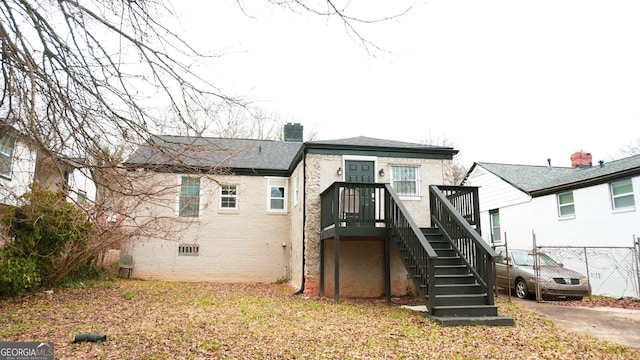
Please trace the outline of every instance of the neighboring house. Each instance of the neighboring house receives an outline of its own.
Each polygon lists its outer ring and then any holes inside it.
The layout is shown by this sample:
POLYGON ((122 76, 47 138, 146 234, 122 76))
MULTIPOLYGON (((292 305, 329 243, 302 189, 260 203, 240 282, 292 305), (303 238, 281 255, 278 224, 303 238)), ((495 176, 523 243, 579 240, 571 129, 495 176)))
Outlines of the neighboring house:
POLYGON ((537 246, 584 247, 633 247, 634 238, 640 235, 640 155, 633 156, 605 163, 601 162, 594 167, 591 154, 580 151, 571 155, 572 167, 537 166, 501 164, 478 162, 472 165, 461 185, 479 187, 480 212, 483 229, 482 237, 490 244, 503 246, 506 237, 509 248, 532 249, 534 233, 537 246))
POLYGON ((95 203, 97 194, 97 185, 93 179, 90 169, 83 164, 83 159, 61 158, 56 159, 55 161, 51 158, 41 155, 38 163, 36 179, 40 185, 52 191, 62 191, 66 193, 68 201, 88 209, 95 203))
MULTIPOLYGON (((474 279, 471 271, 465 270, 477 295, 457 297, 446 295, 459 306, 436 309, 435 280, 429 283, 427 275, 435 279, 434 268, 427 265, 439 257, 421 231, 433 224, 429 199, 445 195, 431 195, 434 185, 452 184, 446 177, 456 151, 452 148, 361 137, 324 141, 303 142, 302 125, 285 124, 284 141, 168 136, 155 136, 133 153, 123 164, 139 193, 148 195, 145 201, 135 202, 132 197, 123 227, 157 220, 162 231, 137 236, 123 249, 134 256, 133 278, 188 281, 243 282, 273 282, 287 280, 300 294, 368 297, 403 295, 416 291, 423 296, 430 290, 433 296, 426 296, 432 315, 475 316, 497 316, 493 302, 491 267, 491 250, 481 245, 467 246, 483 254, 474 256, 473 265, 483 266, 474 275, 490 277, 489 284, 474 279), (479 296, 478 311, 468 300, 479 296), (402 245, 411 240, 413 248, 402 245)), ((465 221, 465 231, 473 231, 465 221)), ((478 235, 475 241, 483 243, 478 235)))
POLYGON ((22 134, 6 122, 1 122, 0 130, 0 204, 9 205, 17 205, 21 196, 29 191, 32 184, 37 183, 52 191, 62 190, 66 193, 70 201, 80 205, 94 203, 96 198, 97 188, 89 170, 76 160, 66 158, 54 160, 40 151, 37 143, 27 136, 22 134))
POLYGON ((36 165, 38 157, 38 152, 36 144, 29 137, 25 136, 5 122, 0 122, 0 204, 5 205, 17 205, 21 196, 30 190, 30 185, 34 182, 36 174, 36 165))

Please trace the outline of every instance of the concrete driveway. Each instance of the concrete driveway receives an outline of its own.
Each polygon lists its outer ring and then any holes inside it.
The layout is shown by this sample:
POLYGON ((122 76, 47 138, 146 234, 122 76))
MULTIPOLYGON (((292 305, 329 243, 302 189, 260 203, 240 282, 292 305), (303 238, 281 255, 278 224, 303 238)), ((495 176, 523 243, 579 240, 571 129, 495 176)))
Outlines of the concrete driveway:
POLYGON ((524 300, 512 297, 512 301, 537 313, 545 316, 561 328, 579 334, 588 334, 596 338, 623 345, 636 348, 640 348, 640 310, 634 310, 604 307, 582 307, 564 306, 546 302, 540 302, 533 300, 524 300))

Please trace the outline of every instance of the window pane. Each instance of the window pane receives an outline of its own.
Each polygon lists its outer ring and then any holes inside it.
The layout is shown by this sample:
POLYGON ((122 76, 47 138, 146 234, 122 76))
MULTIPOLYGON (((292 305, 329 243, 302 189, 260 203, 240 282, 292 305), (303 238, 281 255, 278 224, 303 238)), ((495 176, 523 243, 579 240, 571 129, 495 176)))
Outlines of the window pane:
POLYGON ((500 242, 501 240, 501 232, 500 221, 499 212, 494 212, 490 214, 491 229, 493 240, 493 242, 500 242))
POLYGON ((0 139, 0 174, 7 176, 11 175, 11 169, 13 152, 15 144, 15 138, 14 138, 6 134, 0 139))
POLYGON ((615 183, 612 183, 612 187, 613 195, 619 195, 623 194, 632 193, 633 192, 631 180, 627 180, 627 181, 615 183))
POLYGON ((4 154, 0 154, 0 174, 2 175, 9 176, 11 173, 11 157, 4 154))
POLYGON ((574 205, 568 205, 564 206, 561 206, 560 209, 560 216, 567 216, 574 215, 575 213, 574 205))
POLYGON ((12 155, 15 144, 15 138, 12 137, 6 134, 5 133, 0 140, 0 153, 7 155, 12 155))
POLYGON ((224 208, 235 208, 236 206, 236 200, 235 198, 227 197, 221 199, 221 207, 224 208))
POLYGON ((282 199, 271 199, 271 209, 284 209, 284 200, 282 199))
POLYGON ((496 241, 500 241, 501 239, 501 232, 500 227, 494 227, 493 229, 492 227, 493 237, 494 242, 496 241))
POLYGON ((272 187, 271 190, 271 197, 276 198, 284 198, 284 187, 272 187))
POLYGON ((493 213, 492 215, 491 213, 491 218, 493 228, 494 227, 498 227, 500 226, 500 222, 499 213, 493 213))
POLYGON ((571 193, 558 194, 559 203, 562 204, 568 204, 573 203, 573 193, 571 192, 571 193))
POLYGON ((200 183, 200 178, 181 177, 181 186, 179 210, 179 215, 186 217, 197 217, 199 214, 200 183))
POLYGON ((236 195, 236 187, 234 186, 226 185, 222 187, 222 195, 236 195))
POLYGON ((615 198, 614 201, 614 208, 617 209, 619 208, 634 207, 634 200, 633 195, 626 195, 628 196, 623 196, 615 198))

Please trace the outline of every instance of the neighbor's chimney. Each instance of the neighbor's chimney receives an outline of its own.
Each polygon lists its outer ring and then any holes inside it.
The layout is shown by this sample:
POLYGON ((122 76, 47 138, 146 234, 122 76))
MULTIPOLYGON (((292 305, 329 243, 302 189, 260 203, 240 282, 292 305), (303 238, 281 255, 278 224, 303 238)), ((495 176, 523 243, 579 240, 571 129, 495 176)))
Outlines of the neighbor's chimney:
POLYGON ((583 150, 579 150, 574 153, 571 156, 572 167, 575 168, 587 168, 592 166, 592 155, 589 153, 583 151, 583 150))
POLYGON ((284 141, 289 142, 303 142, 303 126, 299 123, 288 123, 284 125, 284 141))

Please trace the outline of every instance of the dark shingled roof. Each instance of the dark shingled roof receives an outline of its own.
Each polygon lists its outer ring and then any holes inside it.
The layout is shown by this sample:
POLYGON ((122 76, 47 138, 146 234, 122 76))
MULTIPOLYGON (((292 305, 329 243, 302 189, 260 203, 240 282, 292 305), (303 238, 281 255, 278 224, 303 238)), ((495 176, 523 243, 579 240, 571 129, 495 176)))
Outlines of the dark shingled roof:
POLYGON ((235 169, 278 170, 288 170, 294 158, 302 146, 301 142, 289 142, 266 140, 201 137, 173 136, 162 135, 153 137, 149 140, 149 144, 140 147, 125 161, 124 165, 130 167, 151 167, 155 166, 172 167, 189 167, 201 169, 228 168, 235 169))
POLYGON ((501 164, 479 162, 473 165, 480 166, 517 188, 533 196, 539 196, 559 191, 605 183, 615 179, 640 174, 640 154, 621 159, 586 168, 575 168, 521 165, 501 164))
POLYGON ((175 136, 163 135, 152 137, 147 144, 140 147, 122 164, 129 168, 152 168, 158 170, 183 170, 187 168, 207 171, 214 169, 231 169, 234 173, 279 174, 289 171, 304 147, 308 149, 332 149, 340 152, 351 151, 370 154, 374 152, 378 154, 394 153, 400 156, 425 156, 437 158, 450 158, 458 152, 452 148, 364 137, 358 137, 334 140, 307 142, 291 142, 268 140, 175 136))

